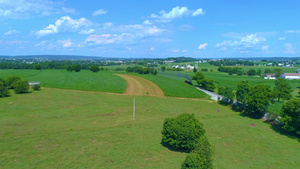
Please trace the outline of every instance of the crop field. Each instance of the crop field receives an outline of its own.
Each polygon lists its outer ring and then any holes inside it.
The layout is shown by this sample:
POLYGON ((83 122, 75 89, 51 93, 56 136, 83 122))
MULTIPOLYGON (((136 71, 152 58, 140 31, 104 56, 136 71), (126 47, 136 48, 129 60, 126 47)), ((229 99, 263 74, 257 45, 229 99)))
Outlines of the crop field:
POLYGON ((91 91, 74 91, 44 88, 40 91, 28 94, 16 95, 6 98, 1 98, 0 107, 0 168, 136 168, 179 168, 187 154, 180 152, 172 151, 161 145, 161 132, 164 119, 168 117, 175 117, 182 113, 194 113, 199 120, 203 123, 209 138, 215 149, 214 163, 216 168, 299 168, 300 144, 297 140, 281 134, 272 129, 270 125, 258 120, 240 116, 239 113, 231 111, 228 107, 212 102, 198 100, 142 96, 136 96, 136 120, 132 121, 132 96, 109 94, 91 91))
POLYGON ((5 78, 11 75, 19 76, 23 79, 30 81, 36 81, 40 82, 42 87, 46 87, 66 89, 82 90, 95 91, 109 92, 116 93, 123 93, 126 88, 126 81, 122 78, 109 71, 94 73, 88 70, 82 70, 79 72, 69 72, 64 69, 62 70, 44 70, 40 71, 36 70, 13 70, 0 70, 0 78, 5 78))

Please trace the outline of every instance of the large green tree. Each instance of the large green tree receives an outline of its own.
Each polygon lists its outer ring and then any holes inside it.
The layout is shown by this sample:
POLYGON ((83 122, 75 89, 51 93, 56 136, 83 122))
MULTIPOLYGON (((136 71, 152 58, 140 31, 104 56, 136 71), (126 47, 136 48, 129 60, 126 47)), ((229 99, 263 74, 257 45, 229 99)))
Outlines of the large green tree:
POLYGON ((227 102, 232 103, 234 100, 234 96, 233 89, 226 87, 220 87, 218 91, 218 94, 222 95, 225 99, 226 97, 227 102))
POLYGON ((6 81, 6 85, 8 89, 14 89, 15 87, 16 82, 21 80, 21 78, 17 76, 10 76, 8 77, 7 77, 6 81))
POLYGON ((287 131, 297 133, 299 136, 300 134, 300 99, 293 99, 283 104, 282 109, 280 116, 283 117, 279 121, 283 123, 283 129, 287 131))
POLYGON ((202 72, 197 72, 192 78, 192 80, 195 80, 201 89, 202 88, 206 90, 213 91, 214 91, 215 88, 213 80, 209 79, 208 80, 202 72))
POLYGON ((0 97, 7 97, 9 95, 9 91, 6 86, 5 82, 6 81, 0 78, 0 97))
POLYGON ((95 73, 96 72, 100 71, 100 69, 98 65, 92 65, 90 68, 91 71, 95 73))
POLYGON ((292 93, 292 87, 288 82, 286 79, 282 78, 277 78, 275 81, 275 86, 273 90, 273 95, 278 98, 278 101, 280 101, 280 99, 285 100, 290 100, 288 99, 292 98, 291 91, 292 93))
POLYGON ((270 86, 264 85, 260 85, 260 84, 251 88, 249 92, 246 96, 246 113, 254 117, 260 117, 266 112, 267 108, 268 105, 271 100, 272 96, 271 89, 270 91, 270 86))
POLYGON ((16 82, 14 88, 15 93, 18 94, 27 93, 29 89, 29 84, 27 80, 21 81, 23 80, 20 80, 16 82))
POLYGON ((237 102, 244 104, 245 104, 246 100, 246 96, 247 94, 250 90, 250 84, 249 86, 248 81, 240 81, 237 86, 236 96, 237 102))
POLYGON ((162 135, 163 135, 162 142, 166 143, 175 148, 187 151, 193 150, 195 148, 197 141, 201 136, 205 134, 205 131, 203 127, 203 124, 198 121, 193 114, 188 114, 184 113, 175 118, 169 118, 165 119, 163 126, 162 135))

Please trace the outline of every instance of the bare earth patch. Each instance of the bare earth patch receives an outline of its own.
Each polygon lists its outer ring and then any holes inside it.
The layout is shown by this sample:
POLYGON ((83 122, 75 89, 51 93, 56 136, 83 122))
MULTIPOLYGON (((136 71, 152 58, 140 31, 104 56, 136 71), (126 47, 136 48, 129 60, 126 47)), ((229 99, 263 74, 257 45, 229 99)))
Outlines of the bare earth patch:
POLYGON ((254 124, 250 124, 247 126, 254 128, 257 126, 254 124))
POLYGON ((127 83, 127 87, 124 93, 124 94, 131 95, 141 95, 158 96, 164 96, 164 94, 163 92, 157 85, 150 81, 143 78, 131 75, 125 74, 115 74, 125 79, 127 83))

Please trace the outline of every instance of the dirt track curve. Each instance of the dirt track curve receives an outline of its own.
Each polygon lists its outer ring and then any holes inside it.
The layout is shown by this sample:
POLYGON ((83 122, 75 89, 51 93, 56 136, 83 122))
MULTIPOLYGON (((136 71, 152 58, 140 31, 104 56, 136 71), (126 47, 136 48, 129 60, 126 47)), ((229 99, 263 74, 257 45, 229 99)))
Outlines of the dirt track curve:
POLYGON ((140 95, 157 96, 164 96, 164 94, 163 92, 157 85, 150 81, 143 78, 131 75, 125 74, 115 74, 125 79, 127 83, 127 87, 124 93, 124 94, 131 95, 140 95))

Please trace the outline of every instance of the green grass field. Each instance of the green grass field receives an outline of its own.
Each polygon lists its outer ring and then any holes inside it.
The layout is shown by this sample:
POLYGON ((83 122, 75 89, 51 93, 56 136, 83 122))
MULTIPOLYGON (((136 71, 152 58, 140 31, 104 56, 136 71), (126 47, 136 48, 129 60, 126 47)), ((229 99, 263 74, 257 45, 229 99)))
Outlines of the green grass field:
POLYGON ((284 168, 295 169, 299 167, 300 144, 297 140, 278 133, 271 129, 270 125, 258 120, 240 116, 239 113, 231 111, 228 107, 205 101, 186 99, 151 97, 136 97, 136 120, 132 121, 132 96, 109 94, 94 92, 71 91, 58 89, 42 89, 41 91, 18 95, 14 94, 10 97, 0 99, 0 169, 13 168, 157 168, 170 169, 179 168, 187 154, 172 151, 161 145, 161 132, 164 119, 168 117, 175 117, 182 113, 194 113, 199 120, 203 123, 208 136, 215 150, 214 163, 216 168, 284 168))
POLYGON ((138 76, 149 80, 153 82, 161 88, 166 96, 176 97, 193 98, 202 98, 209 99, 210 97, 203 92, 198 90, 193 86, 185 83, 184 81, 187 80, 181 76, 185 75, 183 73, 175 72, 159 72, 156 76, 152 75, 141 75, 136 73, 132 73, 132 75, 138 76))
POLYGON ((126 88, 126 81, 122 78, 116 75, 110 71, 103 71, 96 73, 94 73, 88 70, 82 70, 79 72, 69 72, 64 69, 62 70, 44 70, 40 71, 36 70, 0 70, 0 78, 5 78, 11 75, 19 76, 26 80, 31 81, 37 81, 41 82, 41 87, 48 87, 66 89, 68 89, 94 91, 110 92, 117 93, 123 93, 126 88))

